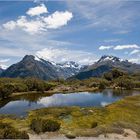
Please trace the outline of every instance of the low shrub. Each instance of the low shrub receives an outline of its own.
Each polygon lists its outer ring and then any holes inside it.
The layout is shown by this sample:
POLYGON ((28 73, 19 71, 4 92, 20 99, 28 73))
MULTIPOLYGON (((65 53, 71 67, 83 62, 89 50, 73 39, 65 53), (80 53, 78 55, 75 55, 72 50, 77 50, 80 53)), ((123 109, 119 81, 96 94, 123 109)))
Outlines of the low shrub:
POLYGON ((97 122, 93 122, 91 125, 91 128, 93 128, 97 127, 98 123, 97 122))
POLYGON ((118 78, 116 82, 117 84, 117 86, 121 87, 119 88, 124 88, 129 90, 134 88, 135 85, 134 84, 133 80, 125 77, 120 77, 122 78, 118 78))
POLYGON ((98 87, 98 83, 96 82, 91 82, 89 85, 90 88, 94 87, 98 87))
POLYGON ((101 89, 105 89, 106 87, 105 83, 104 82, 100 82, 99 85, 99 87, 97 88, 101 89))
POLYGON ((23 132, 17 130, 11 126, 11 125, 6 123, 0 122, 0 139, 29 139, 29 137, 25 131, 21 131, 23 132))
POLYGON ((28 89, 27 85, 26 85, 23 83, 14 83, 12 84, 14 87, 13 92, 24 92, 28 91, 28 89))
POLYGON ((0 98, 3 99, 8 97, 12 94, 14 90, 14 86, 11 84, 1 84, 0 87, 0 98))
POLYGON ((56 121, 47 119, 47 120, 39 118, 35 118, 37 119, 33 119, 31 122, 30 128, 37 133, 44 132, 48 132, 46 131, 51 132, 52 132, 56 131, 60 129, 60 123, 59 123, 56 121))
POLYGON ((140 88, 140 81, 135 81, 134 84, 135 88, 140 88))

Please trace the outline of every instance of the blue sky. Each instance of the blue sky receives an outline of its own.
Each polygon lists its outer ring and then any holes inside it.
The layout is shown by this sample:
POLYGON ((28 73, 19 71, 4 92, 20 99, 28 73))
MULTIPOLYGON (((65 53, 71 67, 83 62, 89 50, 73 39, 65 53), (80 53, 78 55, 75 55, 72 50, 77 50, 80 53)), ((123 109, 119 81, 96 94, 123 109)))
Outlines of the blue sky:
POLYGON ((22 59, 23 55, 30 54, 36 55, 45 59, 53 61, 60 62, 71 60, 75 61, 82 64, 93 63, 103 55, 114 55, 124 59, 127 59, 138 64, 140 61, 140 13, 140 1, 123 1, 117 0, 111 1, 111 0, 77 1, 72 0, 66 1, 37 1, 0 1, 0 64, 2 67, 6 67, 22 59))

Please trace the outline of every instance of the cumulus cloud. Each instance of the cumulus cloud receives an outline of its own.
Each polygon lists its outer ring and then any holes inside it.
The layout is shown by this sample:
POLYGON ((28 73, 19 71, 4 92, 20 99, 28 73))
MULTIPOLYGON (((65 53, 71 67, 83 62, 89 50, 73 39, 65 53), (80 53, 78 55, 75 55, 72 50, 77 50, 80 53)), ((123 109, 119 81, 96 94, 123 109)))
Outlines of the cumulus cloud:
POLYGON ((91 64, 96 61, 96 56, 91 53, 83 51, 77 50, 73 50, 58 48, 45 48, 41 50, 36 52, 36 54, 37 56, 46 60, 48 60, 56 62, 74 61, 79 63, 82 64, 91 64))
POLYGON ((56 11, 56 12, 49 16, 43 19, 46 24, 47 24, 47 28, 51 28, 55 29, 60 27, 64 25, 67 25, 67 21, 68 23, 69 19, 70 21, 73 16, 72 13, 67 11, 63 12, 56 11))
POLYGON ((99 50, 107 50, 113 48, 113 46, 101 46, 100 45, 99 50))
POLYGON ((140 53, 140 50, 136 49, 132 51, 131 50, 130 55, 131 55, 135 54, 140 53))
POLYGON ((61 27, 65 25, 72 19, 73 15, 71 12, 67 11, 62 12, 58 11, 55 12, 49 15, 42 16, 40 14, 44 13, 48 13, 47 8, 45 10, 45 5, 43 4, 34 8, 30 8, 27 12, 27 14, 31 16, 30 18, 26 16, 19 16, 18 19, 9 21, 7 23, 3 24, 3 27, 8 30, 12 30, 18 28, 23 30, 31 34, 38 33, 42 33, 40 32, 47 31, 49 29, 56 29, 61 27), (34 18, 31 17, 34 16, 36 15, 36 17, 34 18), (40 16, 38 16, 39 14, 40 16))
POLYGON ((31 16, 33 16, 40 15, 44 13, 48 13, 47 7, 43 4, 40 5, 33 8, 31 8, 25 13, 31 16))
POLYGON ((12 30, 16 28, 17 26, 17 28, 21 28, 23 30, 32 34, 35 33, 43 31, 43 29, 44 25, 38 20, 27 20, 26 16, 22 16, 20 17, 15 21, 10 21, 4 24, 3 23, 4 28, 9 29, 7 30, 12 30))
POLYGON ((12 30, 16 27, 16 25, 15 21, 10 21, 8 22, 4 24, 3 23, 3 27, 7 29, 12 30))

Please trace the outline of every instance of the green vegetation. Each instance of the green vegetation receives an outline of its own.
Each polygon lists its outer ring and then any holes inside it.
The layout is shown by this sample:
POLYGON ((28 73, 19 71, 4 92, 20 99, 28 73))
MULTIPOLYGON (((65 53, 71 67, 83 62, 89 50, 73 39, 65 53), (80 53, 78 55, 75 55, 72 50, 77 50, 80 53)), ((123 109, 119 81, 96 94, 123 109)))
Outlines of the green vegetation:
POLYGON ((56 131, 60 129, 60 123, 59 123, 56 121, 48 119, 47 119, 36 118, 32 120, 30 126, 31 129, 37 133, 44 132, 49 131, 47 132, 52 132, 56 131))
POLYGON ((125 72, 121 71, 117 69, 113 69, 113 70, 109 72, 104 74, 104 78, 108 80, 112 86, 113 87, 115 88, 128 89, 128 90, 136 88, 140 88, 140 74, 138 74, 138 73, 134 75, 128 74, 125 72))
POLYGON ((93 122, 91 125, 91 128, 93 128, 97 127, 98 123, 97 122, 93 122))
POLYGON ((0 122, 0 139, 29 139, 29 137, 25 131, 19 131, 17 130, 9 124, 7 123, 0 122))
POLYGON ((11 93, 22 92, 26 92, 35 91, 43 93, 45 91, 47 91, 54 87, 55 87, 55 83, 48 82, 34 78, 27 78, 23 79, 19 78, 0 78, 0 99, 3 99, 8 97, 13 94, 11 93))
POLYGON ((2 98, 2 99, 6 98, 12 94, 13 90, 14 87, 10 84, 1 84, 0 87, 0 98, 2 98))
POLYGON ((121 88, 124 88, 130 90, 128 89, 133 89, 135 87, 135 83, 129 78, 125 77, 121 77, 116 80, 116 85, 121 88))
POLYGON ((60 132, 66 134, 67 137, 82 136, 96 136, 102 133, 113 133, 111 132, 118 133, 123 133, 123 128, 129 128, 136 132, 140 138, 140 95, 136 95, 138 96, 126 97, 126 98, 116 102, 106 107, 100 108, 96 108, 92 107, 88 108, 72 107, 52 108, 48 108, 40 109, 33 111, 29 112, 28 120, 33 120, 39 113, 39 117, 43 119, 52 119, 57 121, 61 123, 61 127, 60 132))
POLYGON ((73 107, 45 108, 39 109, 32 111, 30 111, 28 117, 23 119, 7 116, 2 116, 1 114, 0 118, 2 125, 4 122, 4 128, 1 124, 0 131, 2 135, 1 137, 3 137, 4 132, 9 134, 8 138, 13 138, 13 134, 17 138, 19 138, 19 136, 25 136, 27 132, 32 134, 32 130, 36 132, 37 133, 49 131, 59 131, 59 133, 63 133, 64 134, 69 138, 73 138, 77 136, 97 136, 101 134, 112 133, 123 133, 123 128, 127 128, 131 129, 136 132, 138 137, 140 137, 140 95, 135 96, 127 97, 123 99, 105 107, 86 107, 88 108, 73 107), (18 134, 17 130, 20 130, 20 133, 24 131, 25 135, 18 134), (8 132, 11 131, 12 128, 12 134, 8 132), (6 129, 10 129, 10 130, 6 130, 6 129))
MULTIPOLYGON (((29 112, 28 118, 21 119, 8 116, 0 116, 0 139, 21 139, 28 138, 27 132, 31 133, 33 131, 37 134, 41 132, 49 132, 58 131, 64 134, 69 138, 74 138, 77 136, 98 136, 98 134, 115 132, 116 133, 122 133, 124 128, 129 128, 136 132, 139 138, 140 136, 140 95, 137 96, 129 97, 107 106, 98 108, 92 107, 85 108, 75 107, 44 108, 36 110, 29 112)), ((60 79, 53 81, 45 81, 34 78, 27 78, 23 79, 19 78, 0 78, 0 100, 10 97, 16 93, 26 92, 27 94, 25 97, 29 96, 30 91, 39 93, 38 96, 31 96, 30 99, 32 101, 37 101, 40 96, 50 95, 56 92, 65 92, 86 91, 101 90, 106 88, 121 89, 130 89, 140 88, 140 73, 134 74, 128 74, 124 72, 114 68, 111 72, 105 73, 102 77, 98 78, 96 77, 84 80, 72 79, 66 80, 60 79)), ((16 101, 18 95, 14 97, 16 101)))
POLYGON ((131 74, 127 74, 127 73, 118 69, 114 69, 106 74, 105 72, 103 76, 98 78, 96 77, 91 78, 83 80, 73 79, 66 79, 68 80, 61 79, 50 81, 45 81, 34 78, 24 78, 26 79, 18 78, 0 78, 0 99, 4 99, 14 94, 12 93, 28 92, 33 91, 43 93, 47 91, 52 93, 61 92, 67 92, 86 91, 90 91, 101 90, 106 88, 123 89, 131 89, 140 88, 140 73, 131 74))
POLYGON ((111 80, 116 79, 122 76, 126 75, 126 73, 117 69, 113 69, 113 70, 104 74, 104 78, 108 80, 109 81, 113 81, 111 80))

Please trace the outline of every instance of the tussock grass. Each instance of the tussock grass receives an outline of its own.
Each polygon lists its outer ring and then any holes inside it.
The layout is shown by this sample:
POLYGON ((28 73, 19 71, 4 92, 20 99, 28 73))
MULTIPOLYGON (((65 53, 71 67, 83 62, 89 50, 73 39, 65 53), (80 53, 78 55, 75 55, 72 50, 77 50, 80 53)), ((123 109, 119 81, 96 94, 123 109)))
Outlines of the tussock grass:
POLYGON ((136 132, 139 137, 140 133, 140 95, 136 95, 138 96, 127 97, 124 99, 117 101, 117 102, 107 106, 108 107, 101 107, 97 108, 93 107, 84 108, 76 107, 70 107, 50 108, 46 108, 33 111, 30 112, 28 118, 30 120, 36 116, 38 114, 40 114, 40 117, 45 118, 53 118, 53 119, 58 121, 61 123, 61 127, 60 131, 63 133, 67 134, 72 133, 73 135, 80 136, 96 136, 102 133, 114 133, 112 132, 119 133, 123 133, 123 128, 129 128, 136 132), (93 123, 95 125, 96 122, 96 127, 93 127, 93 123))

